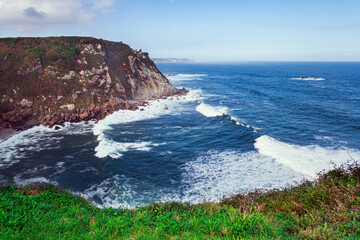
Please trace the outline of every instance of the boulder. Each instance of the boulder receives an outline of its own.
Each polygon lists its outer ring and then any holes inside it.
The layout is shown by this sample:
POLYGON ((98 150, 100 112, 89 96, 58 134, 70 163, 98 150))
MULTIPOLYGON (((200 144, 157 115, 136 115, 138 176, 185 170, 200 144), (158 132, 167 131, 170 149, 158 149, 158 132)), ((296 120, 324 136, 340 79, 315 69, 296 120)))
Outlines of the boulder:
POLYGON ((80 120, 87 120, 89 115, 88 112, 84 111, 86 112, 81 113, 79 116, 80 120))
POLYGON ((28 107, 28 108, 32 106, 33 105, 33 101, 31 101, 27 99, 25 99, 25 98, 20 101, 20 106, 23 107, 28 107))
POLYGON ((75 109, 75 105, 73 104, 66 104, 68 105, 63 105, 59 107, 62 109, 66 109, 70 111, 71 111, 75 109))

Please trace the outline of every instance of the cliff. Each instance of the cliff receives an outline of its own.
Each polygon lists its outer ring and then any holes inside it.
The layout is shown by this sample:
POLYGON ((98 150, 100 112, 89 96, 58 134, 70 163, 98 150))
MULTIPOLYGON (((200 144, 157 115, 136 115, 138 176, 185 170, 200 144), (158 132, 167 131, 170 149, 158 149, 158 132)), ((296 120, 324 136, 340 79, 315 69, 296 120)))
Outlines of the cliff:
POLYGON ((88 37, 49 37, 45 38, 10 38, 0 39, 0 128, 13 128, 24 129, 39 124, 50 125, 61 124, 66 121, 71 122, 76 122, 102 118, 114 111, 121 109, 135 109, 149 100, 168 96, 186 94, 185 88, 180 90, 173 87, 165 76, 160 72, 147 53, 133 50, 127 45, 120 42, 114 42, 88 37))

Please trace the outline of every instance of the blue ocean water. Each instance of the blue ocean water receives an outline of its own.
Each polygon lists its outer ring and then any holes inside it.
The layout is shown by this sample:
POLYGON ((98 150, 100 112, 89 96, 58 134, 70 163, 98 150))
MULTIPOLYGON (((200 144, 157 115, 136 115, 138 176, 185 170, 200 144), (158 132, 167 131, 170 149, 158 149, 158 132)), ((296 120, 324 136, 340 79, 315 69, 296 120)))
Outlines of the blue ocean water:
POLYGON ((52 182, 75 193, 80 193, 102 207, 133 207, 157 201, 181 201, 200 202, 204 200, 216 201, 225 196, 258 188, 265 189, 283 186, 305 178, 311 179, 320 171, 350 160, 360 161, 360 63, 282 62, 220 64, 158 64, 159 68, 176 87, 185 87, 191 91, 187 96, 153 101, 142 111, 118 111, 98 123, 68 125, 60 130, 36 127, 16 135, 0 143, 0 184, 24 184, 30 182, 52 182))

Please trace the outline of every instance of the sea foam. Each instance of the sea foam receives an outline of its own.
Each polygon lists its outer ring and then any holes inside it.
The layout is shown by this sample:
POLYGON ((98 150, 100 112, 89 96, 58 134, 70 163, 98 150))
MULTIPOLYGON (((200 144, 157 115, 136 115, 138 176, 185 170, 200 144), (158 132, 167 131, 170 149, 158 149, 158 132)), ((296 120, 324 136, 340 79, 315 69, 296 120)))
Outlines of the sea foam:
POLYGON ((303 177, 302 173, 297 173, 288 167, 280 164, 268 157, 262 155, 255 151, 245 152, 241 152, 233 150, 221 151, 215 151, 211 150, 202 154, 194 160, 186 163, 183 167, 182 184, 185 188, 183 194, 164 196, 160 201, 168 201, 173 200, 184 202, 199 203, 204 200, 218 202, 225 196, 229 196, 235 193, 247 192, 256 189, 268 189, 276 187, 282 187, 287 183, 291 183, 295 181, 300 181, 303 177))
POLYGON ((131 143, 121 142, 117 142, 107 136, 106 132, 113 130, 112 125, 134 122, 158 118, 163 115, 170 114, 174 115, 179 114, 183 110, 182 103, 194 101, 201 99, 201 90, 190 90, 187 95, 178 97, 171 97, 164 99, 150 101, 146 107, 143 107, 144 111, 139 109, 134 111, 128 110, 122 110, 116 111, 94 125, 93 130, 93 134, 96 135, 99 143, 95 150, 95 157, 102 158, 109 156, 113 158, 120 158, 125 151, 132 150, 147 151, 151 150, 151 146, 158 146, 159 143, 145 142, 135 142, 131 143))
POLYGON ((60 127, 60 130, 55 130, 55 127, 51 128, 43 126, 36 126, 30 129, 20 132, 1 142, 0 143, 0 169, 7 168, 12 165, 20 161, 21 159, 26 158, 27 154, 31 152, 38 152, 44 150, 56 149, 60 147, 59 143, 61 139, 63 139, 65 135, 80 135, 89 134, 91 131, 92 122, 88 126, 83 123, 72 124, 66 123, 64 127, 60 127))
POLYGON ((145 151, 149 151, 151 150, 150 146, 152 145, 152 142, 116 142, 112 140, 105 139, 100 141, 98 145, 95 149, 96 154, 95 155, 96 157, 101 158, 108 156, 112 157, 113 158, 119 158, 123 155, 122 153, 130 150, 145 151))
POLYGON ((97 203, 98 208, 99 207, 126 208, 130 208, 134 207, 129 203, 133 198, 134 191, 132 189, 132 184, 130 184, 128 179, 123 175, 117 175, 117 174, 106 179, 99 184, 92 185, 92 186, 81 193, 76 192, 76 194, 82 194, 85 198, 90 199, 96 198, 101 199, 101 203, 97 203))
POLYGON ((323 78, 309 77, 305 77, 307 78, 291 78, 289 79, 295 80, 310 81, 322 81, 327 79, 323 78))
POLYGON ((254 145, 260 154, 271 158, 284 165, 288 166, 294 170, 315 178, 317 172, 324 170, 328 170, 332 168, 333 164, 341 164, 353 159, 358 160, 360 159, 360 151, 352 149, 345 149, 347 148, 338 149, 327 147, 321 147, 317 145, 311 145, 303 146, 282 142, 276 139, 266 135, 257 138, 254 145))
POLYGON ((226 107, 216 107, 203 103, 202 103, 196 107, 196 111, 197 111, 207 117, 215 117, 224 115, 228 114, 228 108, 226 107))
POLYGON ((256 150, 244 152, 234 150, 218 151, 211 150, 201 155, 194 160, 186 163, 183 167, 182 181, 184 186, 188 186, 183 190, 183 194, 174 194, 164 196, 160 201, 165 201, 174 200, 184 202, 198 203, 204 200, 213 201, 218 201, 224 196, 230 196, 231 194, 251 191, 255 189, 267 189, 283 187, 287 184, 292 184, 300 181, 304 178, 314 178, 319 171, 332 169, 334 164, 341 164, 353 159, 357 160, 360 159, 360 151, 347 148, 339 149, 327 148, 314 145, 302 146, 285 143, 266 135, 264 135, 256 139, 254 146, 256 150))
MULTIPOLYGON (((226 115, 230 116, 231 120, 233 120, 237 125, 246 126, 240 122, 237 118, 232 116, 228 113, 229 109, 227 107, 217 106, 212 106, 208 104, 202 103, 196 107, 196 111, 197 111, 206 117, 217 117, 221 116, 226 115)), ((248 127, 250 127, 249 125, 248 127)))

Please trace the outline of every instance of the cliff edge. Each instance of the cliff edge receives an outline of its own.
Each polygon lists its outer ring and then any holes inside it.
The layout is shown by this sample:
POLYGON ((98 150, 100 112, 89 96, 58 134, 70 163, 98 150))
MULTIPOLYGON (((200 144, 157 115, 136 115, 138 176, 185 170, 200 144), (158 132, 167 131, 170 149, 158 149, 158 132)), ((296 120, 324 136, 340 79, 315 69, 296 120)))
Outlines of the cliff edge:
POLYGON ((66 122, 77 122, 103 118, 114 111, 121 109, 129 109, 134 110, 143 105, 149 100, 175 95, 182 95, 188 92, 184 89, 177 89, 173 87, 165 76, 160 72, 147 53, 134 50, 122 42, 115 42, 89 37, 49 37, 45 38, 8 38, 0 39, 0 124, 1 128, 25 129, 40 124, 52 126, 66 122))

